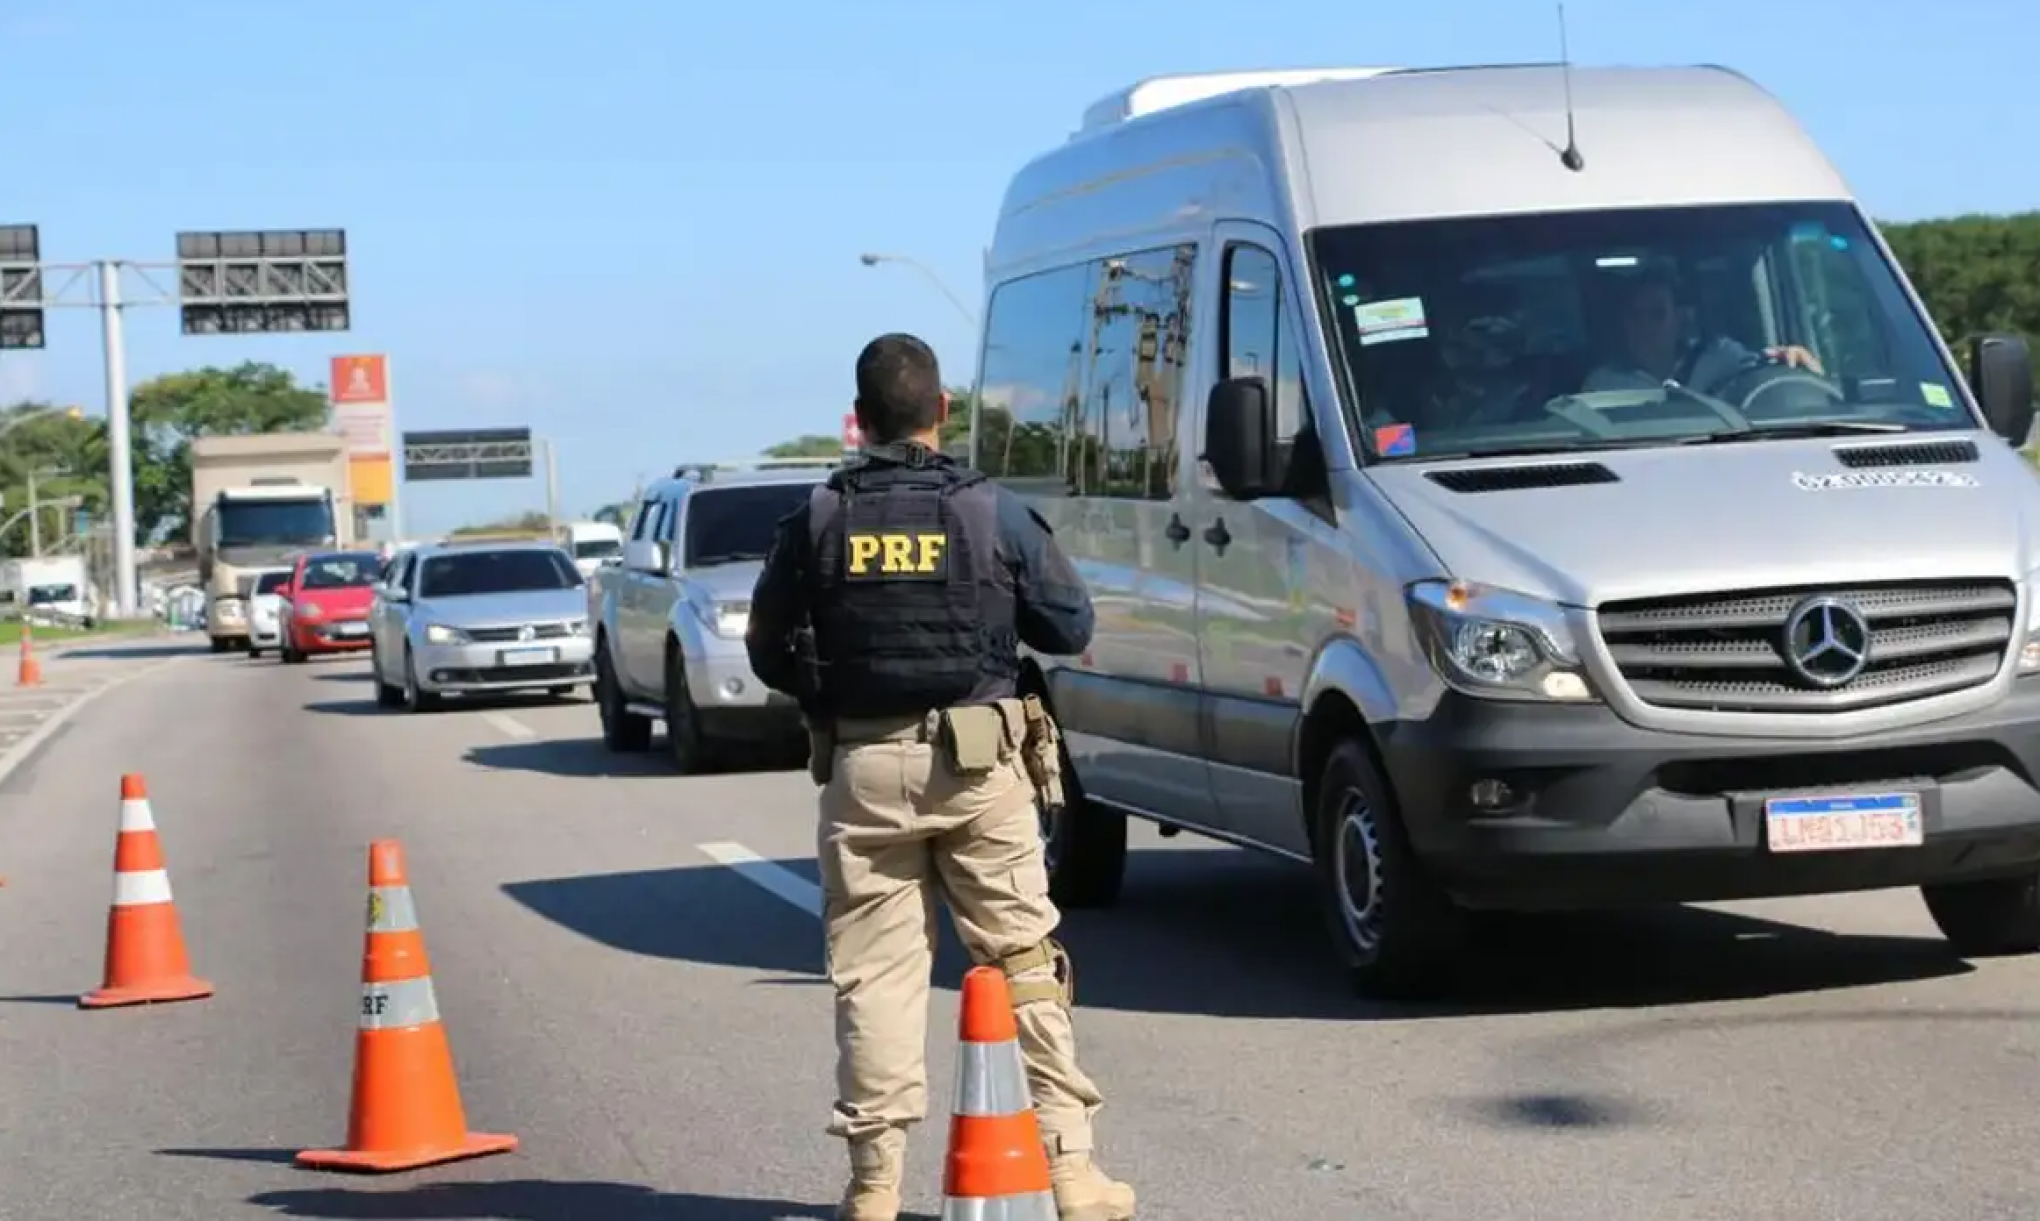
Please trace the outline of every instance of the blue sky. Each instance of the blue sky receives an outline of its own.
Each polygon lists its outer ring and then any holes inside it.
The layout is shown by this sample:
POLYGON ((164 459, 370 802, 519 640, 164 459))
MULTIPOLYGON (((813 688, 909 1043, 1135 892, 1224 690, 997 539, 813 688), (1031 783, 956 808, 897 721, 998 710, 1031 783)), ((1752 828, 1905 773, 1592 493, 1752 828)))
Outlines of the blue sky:
MULTIPOLYGON (((346 227, 350 239, 356 329, 339 337, 181 337, 173 310, 135 310, 129 324, 132 380, 195 365, 267 359, 317 381, 335 352, 389 352, 399 428, 526 425, 557 442, 564 506, 583 513, 682 459, 746 454, 794 434, 837 430, 858 346, 884 329, 916 330, 938 347, 955 382, 968 379, 975 335, 943 294, 906 266, 861 267, 860 250, 899 252, 921 259, 975 309, 982 256, 1008 176, 1023 160, 1065 138, 1089 102, 1146 74, 1250 67, 1515 62, 1555 57, 1555 10, 1541 0, 1440 0, 1404 5, 1304 0, 1035 0, 1025 5, 922 0, 723 4, 667 0, 363 0, 321 6, 262 0, 0 0, 0 223, 39 223, 47 260, 169 259, 178 229, 346 227)), ((2040 39, 2040 7, 2027 0, 1953 0, 1930 9, 1818 0, 1570 0, 1572 54, 1579 63, 1724 63, 1753 75, 1793 107, 1880 219, 2040 208, 2040 161, 2011 117, 2035 113, 2030 50, 2040 39)), ((96 323, 89 311, 55 311, 46 354, 0 354, 0 402, 31 393, 104 410, 96 323)), ((410 487, 406 527, 415 534, 543 504, 535 481, 410 487)))

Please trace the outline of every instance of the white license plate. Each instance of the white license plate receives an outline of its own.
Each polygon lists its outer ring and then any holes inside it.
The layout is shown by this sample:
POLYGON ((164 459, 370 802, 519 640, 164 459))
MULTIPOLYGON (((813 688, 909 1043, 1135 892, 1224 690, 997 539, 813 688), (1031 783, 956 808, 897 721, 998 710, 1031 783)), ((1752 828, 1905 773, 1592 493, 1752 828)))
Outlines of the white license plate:
POLYGON ((367 624, 360 622, 347 622, 333 625, 331 631, 333 635, 348 637, 361 636, 367 634, 367 624))
POLYGON ((1765 802, 1766 840, 1772 853, 1785 853, 1916 847, 1925 842, 1919 794, 1867 794, 1778 798, 1765 802))
POLYGON ((499 664, 503 666, 519 666, 552 664, 556 659, 556 651, 549 648, 504 650, 499 653, 499 664))

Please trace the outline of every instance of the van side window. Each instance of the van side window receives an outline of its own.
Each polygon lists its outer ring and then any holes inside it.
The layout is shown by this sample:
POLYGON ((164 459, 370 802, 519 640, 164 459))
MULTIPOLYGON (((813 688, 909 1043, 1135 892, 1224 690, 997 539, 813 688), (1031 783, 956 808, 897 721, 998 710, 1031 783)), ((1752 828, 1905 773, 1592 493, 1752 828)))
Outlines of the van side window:
POLYGON ((1043 272, 999 286, 991 298, 977 402, 980 413, 972 464, 994 478, 1034 485, 1037 493, 1167 500, 1174 492, 1178 450, 1176 424, 1188 376, 1185 366, 1195 245, 1186 244, 1043 272))
POLYGON ((651 538, 649 527, 655 519, 659 503, 656 499, 647 499, 639 505, 630 529, 629 538, 635 541, 645 541, 651 538))
POLYGON ((1312 414, 1304 385, 1296 330, 1289 311, 1284 308, 1285 294, 1279 261, 1267 250, 1244 243, 1229 246, 1226 256, 1226 305, 1222 328, 1225 378, 1258 376, 1268 381, 1274 411, 1277 448, 1292 453, 1298 439, 1310 429, 1312 414))

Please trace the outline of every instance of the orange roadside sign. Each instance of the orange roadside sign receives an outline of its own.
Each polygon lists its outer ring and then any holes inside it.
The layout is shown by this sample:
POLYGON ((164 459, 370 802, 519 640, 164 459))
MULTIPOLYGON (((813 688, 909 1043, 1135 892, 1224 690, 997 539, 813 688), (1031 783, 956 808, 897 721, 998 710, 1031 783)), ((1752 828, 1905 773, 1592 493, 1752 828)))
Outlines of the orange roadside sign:
POLYGON ((387 401, 387 358, 383 355, 344 355, 332 357, 331 365, 331 401, 335 403, 374 403, 387 401))

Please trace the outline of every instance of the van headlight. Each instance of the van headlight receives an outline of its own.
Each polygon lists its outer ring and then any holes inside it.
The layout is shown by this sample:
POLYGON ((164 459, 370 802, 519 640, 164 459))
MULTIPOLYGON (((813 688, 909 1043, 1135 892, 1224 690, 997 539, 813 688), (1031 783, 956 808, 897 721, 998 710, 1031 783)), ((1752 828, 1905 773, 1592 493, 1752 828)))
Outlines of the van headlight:
POLYGON ((1580 651, 1562 609, 1552 603, 1515 592, 1462 582, 1426 581, 1409 587, 1408 601, 1418 637, 1440 678, 1454 689, 1477 696, 1560 702, 1592 702, 1598 699, 1583 669, 1580 651))
POLYGON ((2017 660, 2016 673, 2021 676, 2040 674, 2040 569, 2028 575, 2025 587, 2028 600, 2027 625, 2017 660))

